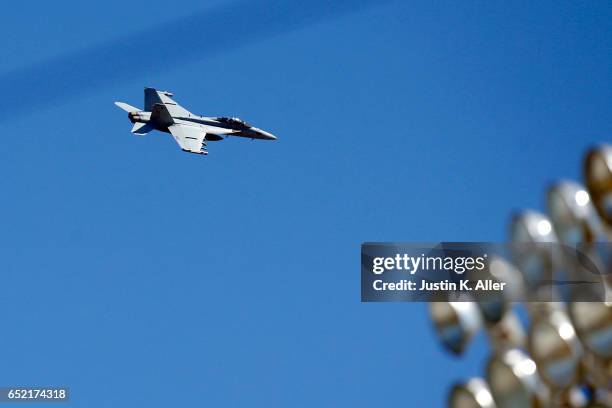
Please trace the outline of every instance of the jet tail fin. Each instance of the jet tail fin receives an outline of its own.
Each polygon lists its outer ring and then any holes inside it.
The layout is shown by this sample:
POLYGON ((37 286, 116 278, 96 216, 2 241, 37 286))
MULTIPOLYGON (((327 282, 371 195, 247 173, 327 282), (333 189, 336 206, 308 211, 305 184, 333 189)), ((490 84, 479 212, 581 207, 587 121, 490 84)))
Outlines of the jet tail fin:
POLYGON ((141 110, 126 103, 120 102, 115 102, 114 104, 123 110, 129 113, 134 112, 140 112, 141 110))
POLYGON ((133 127, 131 131, 133 133, 139 135, 145 135, 152 130, 153 130, 153 126, 150 123, 136 122, 133 127))

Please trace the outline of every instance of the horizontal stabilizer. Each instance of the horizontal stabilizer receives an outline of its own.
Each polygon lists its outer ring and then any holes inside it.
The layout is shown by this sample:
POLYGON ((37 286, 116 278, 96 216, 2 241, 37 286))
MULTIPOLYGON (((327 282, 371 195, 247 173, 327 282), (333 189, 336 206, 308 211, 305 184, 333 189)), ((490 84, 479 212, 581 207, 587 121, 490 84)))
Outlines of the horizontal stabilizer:
POLYGON ((154 130, 153 126, 149 123, 136 122, 133 127, 131 131, 133 133, 139 135, 144 135, 153 130, 154 130))
POLYGON ((123 110, 129 113, 134 112, 140 112, 141 110, 126 103, 120 102, 115 102, 116 107, 117 106, 123 110))

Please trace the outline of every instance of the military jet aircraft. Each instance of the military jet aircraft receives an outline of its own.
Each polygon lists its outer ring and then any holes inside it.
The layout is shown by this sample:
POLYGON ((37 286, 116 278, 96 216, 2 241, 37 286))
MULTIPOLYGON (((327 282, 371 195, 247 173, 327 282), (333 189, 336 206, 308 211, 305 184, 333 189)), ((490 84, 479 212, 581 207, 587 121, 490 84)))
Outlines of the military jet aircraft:
POLYGON ((206 141, 219 141, 229 136, 235 136, 253 139, 276 140, 275 136, 267 132, 252 126, 238 118, 226 117, 209 117, 199 116, 191 113, 174 101, 172 93, 151 88, 145 88, 144 95, 144 111, 122 102, 114 102, 118 107, 128 112, 128 118, 134 125, 131 132, 138 135, 144 135, 153 130, 170 133, 184 152, 200 154, 208 154, 206 147, 206 141))

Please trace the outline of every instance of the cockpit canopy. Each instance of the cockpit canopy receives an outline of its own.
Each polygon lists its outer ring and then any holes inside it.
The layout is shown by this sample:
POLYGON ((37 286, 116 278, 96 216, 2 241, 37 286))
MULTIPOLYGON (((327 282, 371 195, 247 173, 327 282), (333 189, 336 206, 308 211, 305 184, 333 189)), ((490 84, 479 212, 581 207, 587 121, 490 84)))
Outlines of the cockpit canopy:
POLYGON ((237 117, 220 117, 216 119, 218 120, 218 121, 223 123, 230 124, 238 125, 248 127, 252 127, 251 125, 241 119, 237 117))

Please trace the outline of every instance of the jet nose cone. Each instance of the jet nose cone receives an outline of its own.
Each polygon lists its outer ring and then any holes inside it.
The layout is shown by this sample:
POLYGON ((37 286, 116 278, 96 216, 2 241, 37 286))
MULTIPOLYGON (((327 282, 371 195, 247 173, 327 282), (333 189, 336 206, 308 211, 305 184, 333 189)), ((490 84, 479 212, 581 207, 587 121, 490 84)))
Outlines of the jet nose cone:
POLYGON ((253 127, 252 126, 251 131, 257 134, 256 138, 262 139, 265 140, 277 140, 277 137, 270 133, 258 128, 253 127))
POLYGON ((261 131, 262 135, 264 135, 267 140, 277 140, 277 137, 274 135, 270 133, 265 131, 261 131))

